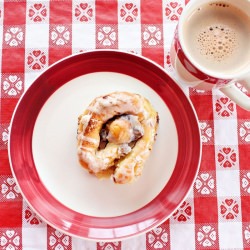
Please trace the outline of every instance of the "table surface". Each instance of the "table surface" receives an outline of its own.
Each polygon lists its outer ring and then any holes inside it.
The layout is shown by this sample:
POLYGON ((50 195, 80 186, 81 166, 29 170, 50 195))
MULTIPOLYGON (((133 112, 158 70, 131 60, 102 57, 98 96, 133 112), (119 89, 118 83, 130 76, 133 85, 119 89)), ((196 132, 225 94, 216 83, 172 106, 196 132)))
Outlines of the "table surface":
POLYGON ((145 234, 121 241, 113 242, 97 242, 71 237, 60 232, 47 224, 30 208, 22 197, 10 170, 7 150, 10 120, 14 109, 20 97, 32 83, 49 65, 66 56, 88 50, 97 49, 117 49, 136 53, 149 58, 164 67, 167 72, 174 77, 174 72, 170 62, 169 53, 174 31, 181 13, 187 1, 181 0, 150 0, 144 1, 136 0, 130 1, 98 0, 94 1, 76 0, 34 1, 5 0, 0 2, 0 51, 1 87, 0 104, 1 108, 0 129, 0 249, 96 249, 100 250, 141 249, 172 249, 176 250, 189 249, 250 249, 250 113, 243 110, 217 90, 209 91, 200 91, 182 86, 194 106, 198 116, 203 147, 201 164, 199 173, 191 191, 181 206, 167 221, 145 234))

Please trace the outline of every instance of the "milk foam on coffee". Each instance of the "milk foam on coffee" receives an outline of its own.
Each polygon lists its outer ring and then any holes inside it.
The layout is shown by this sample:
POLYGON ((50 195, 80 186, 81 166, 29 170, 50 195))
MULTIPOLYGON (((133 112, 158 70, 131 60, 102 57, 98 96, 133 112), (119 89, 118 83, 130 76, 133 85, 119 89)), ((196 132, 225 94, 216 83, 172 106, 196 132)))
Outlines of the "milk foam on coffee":
POLYGON ((227 3, 219 2, 214 2, 202 5, 194 11, 184 25, 184 42, 192 58, 202 66, 216 73, 233 74, 239 72, 246 67, 250 67, 250 17, 237 8, 227 3))

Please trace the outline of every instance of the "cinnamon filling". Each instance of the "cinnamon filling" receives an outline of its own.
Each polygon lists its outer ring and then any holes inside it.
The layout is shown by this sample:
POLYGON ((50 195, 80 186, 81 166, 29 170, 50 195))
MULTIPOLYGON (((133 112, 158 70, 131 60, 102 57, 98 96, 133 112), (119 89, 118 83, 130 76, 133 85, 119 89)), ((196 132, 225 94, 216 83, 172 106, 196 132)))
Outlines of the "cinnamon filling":
POLYGON ((99 149, 103 149, 106 147, 107 143, 122 144, 120 148, 122 152, 121 151, 122 155, 124 155, 128 154, 135 145, 138 140, 143 136, 144 132, 143 128, 137 116, 131 115, 121 115, 113 118, 107 121, 103 126, 100 132, 100 142, 99 149))

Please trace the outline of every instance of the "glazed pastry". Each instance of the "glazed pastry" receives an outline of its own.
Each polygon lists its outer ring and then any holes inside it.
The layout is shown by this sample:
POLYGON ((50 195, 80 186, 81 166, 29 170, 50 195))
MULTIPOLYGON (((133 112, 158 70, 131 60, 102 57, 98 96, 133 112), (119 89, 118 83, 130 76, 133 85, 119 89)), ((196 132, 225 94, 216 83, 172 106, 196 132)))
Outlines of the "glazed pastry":
POLYGON ((77 133, 78 147, 78 156, 80 164, 90 172, 100 178, 111 176, 114 182, 122 184, 131 182, 141 175, 144 164, 149 155, 155 140, 159 120, 158 115, 148 100, 140 95, 126 92, 113 92, 113 93, 95 98, 88 107, 83 114, 78 117, 78 129, 77 133))

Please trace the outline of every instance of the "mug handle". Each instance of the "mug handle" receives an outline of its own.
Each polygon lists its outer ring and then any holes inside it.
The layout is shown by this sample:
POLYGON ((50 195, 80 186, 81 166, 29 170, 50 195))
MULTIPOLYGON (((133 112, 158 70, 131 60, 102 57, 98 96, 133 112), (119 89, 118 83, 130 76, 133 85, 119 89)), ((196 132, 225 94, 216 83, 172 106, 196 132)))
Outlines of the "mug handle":
MULTIPOLYGON (((244 109, 248 111, 250 111, 250 97, 246 94, 241 91, 238 87, 236 87, 235 83, 231 83, 233 84, 228 84, 220 88, 220 91, 230 98, 232 100, 237 104, 244 109)), ((241 83, 243 87, 245 87, 247 90, 249 94, 250 92, 250 76, 249 79, 238 81, 237 82, 241 83)))

